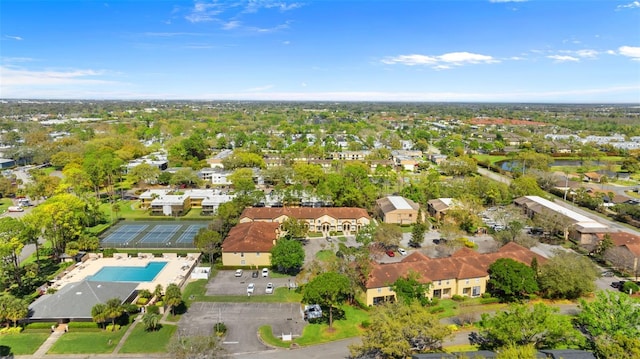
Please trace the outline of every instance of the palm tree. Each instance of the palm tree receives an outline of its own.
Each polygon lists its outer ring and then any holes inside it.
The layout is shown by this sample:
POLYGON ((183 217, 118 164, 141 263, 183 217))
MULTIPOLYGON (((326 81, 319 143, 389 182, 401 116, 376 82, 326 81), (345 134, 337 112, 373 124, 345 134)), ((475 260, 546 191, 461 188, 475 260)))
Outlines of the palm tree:
POLYGON ((29 311, 28 308, 28 304, 25 300, 18 298, 14 298, 10 303, 12 304, 7 308, 7 312, 6 317, 14 323, 14 327, 16 327, 19 320, 27 317, 29 311))
POLYGON ((142 318, 142 322, 144 325, 146 330, 149 331, 153 331, 159 328, 159 325, 160 315, 153 313, 145 313, 142 318))
POLYGON ((171 307, 171 313, 174 314, 174 308, 182 303, 182 295, 180 289, 177 285, 172 283, 167 286, 165 297, 165 303, 171 307))
POLYGON ((118 298, 112 298, 107 301, 105 307, 105 314, 106 318, 110 318, 112 323, 112 331, 115 331, 115 322, 116 318, 120 317, 124 312, 124 308, 123 308, 121 300, 118 298))
POLYGON ((94 305, 91 310, 91 314, 94 322, 101 324, 105 322, 107 318, 105 312, 106 314, 106 305, 102 303, 97 303, 99 304, 94 305))

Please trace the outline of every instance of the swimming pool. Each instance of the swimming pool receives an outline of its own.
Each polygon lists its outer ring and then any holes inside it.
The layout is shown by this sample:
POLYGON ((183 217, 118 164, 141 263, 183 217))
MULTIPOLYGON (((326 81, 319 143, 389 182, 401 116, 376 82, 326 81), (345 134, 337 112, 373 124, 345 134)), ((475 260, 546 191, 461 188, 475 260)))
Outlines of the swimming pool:
POLYGON ((101 269, 94 275, 87 279, 91 281, 116 282, 151 282, 164 267, 168 262, 149 262, 145 267, 135 266, 106 266, 101 269))

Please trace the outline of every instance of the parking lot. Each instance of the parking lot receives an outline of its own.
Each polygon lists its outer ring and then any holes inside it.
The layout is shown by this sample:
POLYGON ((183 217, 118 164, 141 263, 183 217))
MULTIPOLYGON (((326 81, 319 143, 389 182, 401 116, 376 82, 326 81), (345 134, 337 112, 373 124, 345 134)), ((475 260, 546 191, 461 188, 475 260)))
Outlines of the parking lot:
POLYGON ((279 337, 283 334, 292 334, 294 338, 300 335, 306 323, 303 319, 300 303, 224 303, 195 302, 190 306, 188 311, 183 315, 178 324, 179 330, 179 335, 190 336, 207 336, 213 334, 213 325, 218 322, 223 322, 227 327, 227 334, 223 339, 223 346, 228 354, 258 352, 272 349, 261 342, 258 338, 258 329, 264 325, 270 325, 275 336, 279 337))
POLYGON ((206 287, 206 295, 247 295, 247 287, 249 283, 255 283, 255 289, 253 295, 271 295, 264 293, 268 282, 273 283, 274 289, 281 287, 288 287, 290 283, 295 284, 295 277, 272 278, 270 271, 268 277, 262 277, 260 270, 257 278, 252 278, 252 270, 244 269, 241 277, 236 277, 234 270, 219 271, 216 276, 210 279, 206 287))

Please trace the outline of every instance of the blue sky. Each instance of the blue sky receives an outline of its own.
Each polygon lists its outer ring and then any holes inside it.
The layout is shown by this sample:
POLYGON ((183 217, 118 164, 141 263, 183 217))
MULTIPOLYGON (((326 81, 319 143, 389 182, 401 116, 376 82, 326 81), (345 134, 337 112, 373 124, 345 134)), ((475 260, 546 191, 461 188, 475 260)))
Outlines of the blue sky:
POLYGON ((254 100, 413 101, 640 103, 640 1, 591 0, 585 1, 540 0, 536 1, 481 0, 293 1, 264 0, 238 1, 59 1, 1 0, 0 5, 0 98, 254 100))

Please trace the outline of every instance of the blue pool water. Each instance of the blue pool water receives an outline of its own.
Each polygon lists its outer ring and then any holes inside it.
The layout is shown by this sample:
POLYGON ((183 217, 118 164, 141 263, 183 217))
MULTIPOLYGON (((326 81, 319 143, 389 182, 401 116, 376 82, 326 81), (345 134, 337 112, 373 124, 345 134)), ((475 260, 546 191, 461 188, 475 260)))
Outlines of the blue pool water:
POLYGON ((146 267, 138 267, 126 266, 120 267, 106 266, 101 269, 94 275, 87 279, 91 281, 116 282, 149 282, 153 280, 162 269, 163 269, 167 262, 150 262, 146 267))

